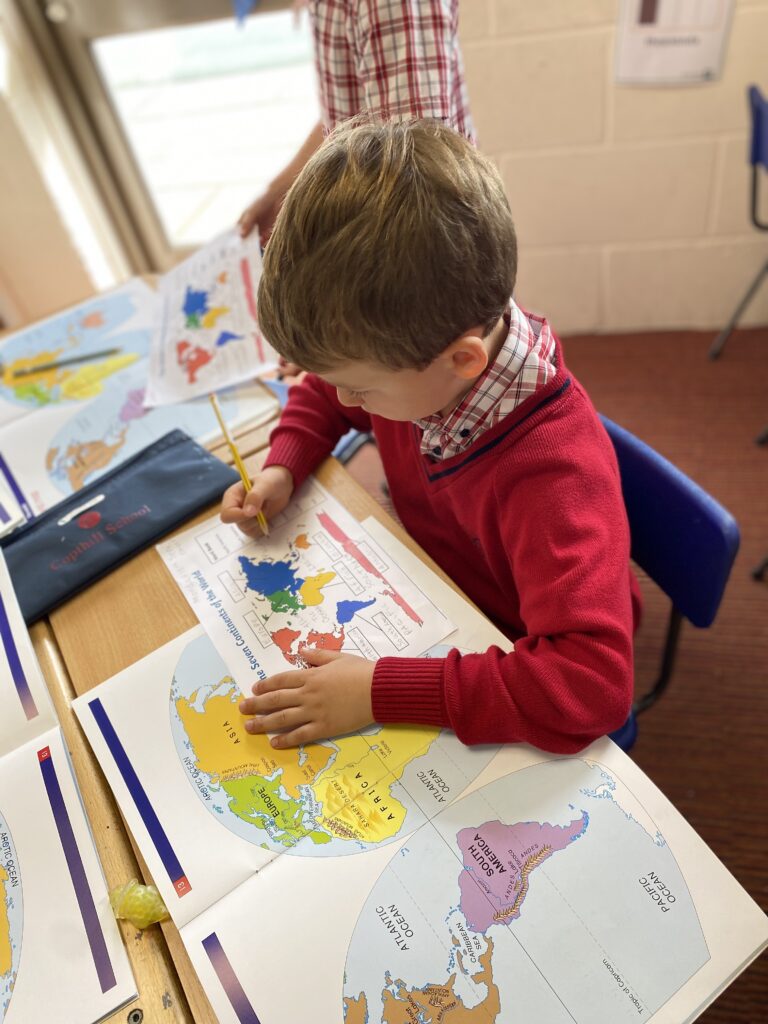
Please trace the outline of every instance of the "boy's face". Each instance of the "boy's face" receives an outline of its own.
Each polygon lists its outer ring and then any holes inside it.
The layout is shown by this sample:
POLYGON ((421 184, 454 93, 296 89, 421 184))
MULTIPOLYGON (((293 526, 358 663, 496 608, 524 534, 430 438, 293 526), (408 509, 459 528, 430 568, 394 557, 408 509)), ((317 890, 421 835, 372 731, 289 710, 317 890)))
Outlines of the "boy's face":
POLYGON ((455 377, 447 375, 437 360, 423 370, 392 370, 367 361, 351 361, 340 364, 320 377, 336 389, 340 404, 349 407, 360 407, 367 412, 390 420, 411 421, 425 418, 455 404, 460 394, 455 377))
POLYGON ((336 389, 340 404, 349 407, 360 407, 368 413, 397 421, 416 421, 437 413, 446 414, 457 404, 484 370, 488 362, 487 342, 483 342, 481 328, 470 330, 454 342, 423 370, 409 369, 393 370, 374 362, 358 360, 344 361, 319 376, 336 389))

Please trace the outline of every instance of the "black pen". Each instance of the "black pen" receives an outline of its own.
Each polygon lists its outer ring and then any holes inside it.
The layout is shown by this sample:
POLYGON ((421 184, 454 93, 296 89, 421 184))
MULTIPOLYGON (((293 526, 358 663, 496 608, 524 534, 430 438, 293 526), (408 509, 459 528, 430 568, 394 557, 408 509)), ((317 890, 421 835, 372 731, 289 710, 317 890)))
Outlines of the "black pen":
POLYGON ((77 355, 43 364, 21 368, 11 372, 11 379, 29 376, 40 373, 79 363, 91 361, 116 355, 121 352, 121 348, 112 348, 104 350, 77 355))

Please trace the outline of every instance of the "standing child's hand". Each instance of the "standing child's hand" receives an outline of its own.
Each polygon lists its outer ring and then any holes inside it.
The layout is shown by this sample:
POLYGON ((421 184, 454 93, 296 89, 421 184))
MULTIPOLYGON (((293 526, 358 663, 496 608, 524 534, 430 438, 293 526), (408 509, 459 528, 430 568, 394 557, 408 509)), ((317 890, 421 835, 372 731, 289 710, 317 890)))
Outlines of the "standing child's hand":
POLYGON ((293 476, 287 468, 280 466, 270 466, 258 474, 253 482, 251 490, 246 493, 242 482, 235 483, 223 494, 220 512, 221 521, 225 523, 235 523, 242 532, 252 537, 259 537, 263 534, 256 518, 259 511, 263 512, 268 521, 284 509, 289 502, 294 489, 293 476))
POLYGON ((243 714, 256 716, 245 723, 247 731, 254 734, 279 733, 270 740, 273 747, 282 748, 300 745, 350 732, 365 727, 372 722, 371 688, 375 664, 359 657, 311 648, 302 648, 300 654, 311 667, 307 669, 280 673, 253 685, 254 696, 242 700, 238 708, 243 714))

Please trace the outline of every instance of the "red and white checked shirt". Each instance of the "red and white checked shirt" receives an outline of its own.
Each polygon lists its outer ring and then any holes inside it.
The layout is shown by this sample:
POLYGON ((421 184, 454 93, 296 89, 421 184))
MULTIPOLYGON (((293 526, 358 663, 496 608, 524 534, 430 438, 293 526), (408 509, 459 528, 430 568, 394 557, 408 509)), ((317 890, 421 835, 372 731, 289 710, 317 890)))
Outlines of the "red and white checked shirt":
POLYGON ((475 131, 470 116, 458 37, 458 0, 309 0, 308 6, 313 30, 323 124, 328 131, 340 122, 364 111, 386 119, 411 116, 440 119, 475 142, 475 131))
POLYGON ((421 453, 439 460, 450 458, 473 444, 482 433, 491 428, 555 376, 555 339, 547 320, 524 312, 512 300, 504 317, 508 324, 508 332, 499 354, 459 404, 444 418, 436 414, 416 422, 422 428, 421 453))

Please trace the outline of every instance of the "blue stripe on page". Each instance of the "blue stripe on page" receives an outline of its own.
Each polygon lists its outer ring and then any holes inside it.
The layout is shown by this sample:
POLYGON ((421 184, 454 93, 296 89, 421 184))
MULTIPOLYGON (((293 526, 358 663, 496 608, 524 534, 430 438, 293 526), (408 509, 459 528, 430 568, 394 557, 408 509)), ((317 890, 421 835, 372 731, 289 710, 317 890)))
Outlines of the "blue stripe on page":
POLYGON ((116 980, 96 908, 56 772, 49 746, 38 750, 38 758, 45 786, 69 871, 96 969, 101 991, 106 992, 115 986, 116 980))
POLYGON ((0 595, 0 637, 5 650, 13 681, 26 716, 29 721, 38 715, 38 710, 36 706, 24 671, 3 600, 0 595))
POLYGON ((234 1011, 240 1024, 261 1024, 215 932, 202 939, 203 947, 234 1011))
POLYGON ((191 887, 177 857, 122 744, 99 698, 93 698, 88 705, 99 728, 148 833, 177 894, 182 896, 191 891, 191 887))
POLYGON ((30 520, 34 518, 34 514, 26 498, 4 458, 0 453, 0 471, 17 501, 22 512, 26 520, 30 520))

